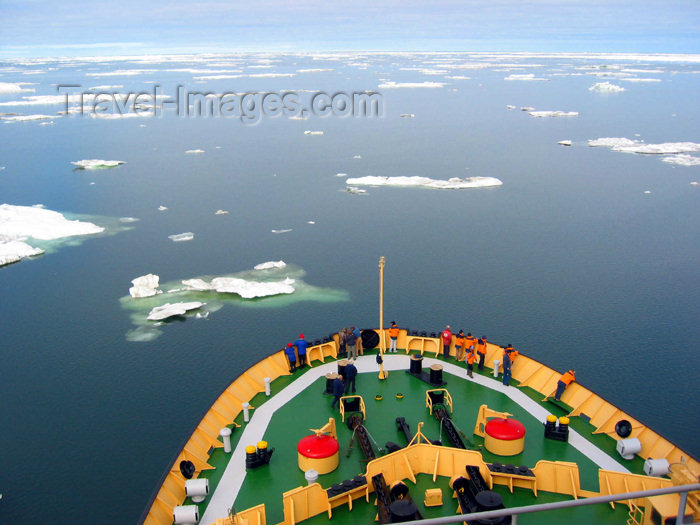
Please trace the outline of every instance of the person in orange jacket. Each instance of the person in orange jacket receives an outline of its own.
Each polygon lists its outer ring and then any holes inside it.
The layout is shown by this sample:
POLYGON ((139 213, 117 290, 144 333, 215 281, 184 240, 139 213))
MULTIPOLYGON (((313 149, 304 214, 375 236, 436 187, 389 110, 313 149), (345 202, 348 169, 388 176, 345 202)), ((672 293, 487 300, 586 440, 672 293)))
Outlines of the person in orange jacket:
POLYGON ((519 352, 513 348, 512 344, 508 344, 504 349, 504 354, 508 351, 509 355, 512 365, 514 363, 516 358, 519 354, 519 352))
POLYGON ((476 359, 476 351, 473 344, 468 350, 465 358, 467 365, 467 373, 470 378, 473 378, 473 364, 476 359))
POLYGON ((399 329, 396 323, 393 320, 391 323, 391 328, 389 329, 390 341, 390 347, 388 352, 393 353, 397 353, 397 340, 399 333, 399 329))
POLYGON ((486 356, 487 340, 485 336, 483 336, 477 340, 475 347, 477 352, 479 355, 479 360, 478 369, 483 371, 485 358, 486 356))
POLYGON ((464 346, 465 352, 469 352, 470 348, 476 350, 476 345, 477 339, 470 333, 469 332, 465 338, 465 342, 464 346))
POLYGON ((571 382, 575 381, 575 370, 569 370, 561 376, 558 382, 555 397, 555 401, 560 401, 561 396, 566 388, 571 382))
POLYGON ((464 358, 462 354, 462 351, 464 347, 466 339, 464 335, 463 330, 460 330, 458 334, 455 338, 456 360, 459 361, 463 360, 464 358))

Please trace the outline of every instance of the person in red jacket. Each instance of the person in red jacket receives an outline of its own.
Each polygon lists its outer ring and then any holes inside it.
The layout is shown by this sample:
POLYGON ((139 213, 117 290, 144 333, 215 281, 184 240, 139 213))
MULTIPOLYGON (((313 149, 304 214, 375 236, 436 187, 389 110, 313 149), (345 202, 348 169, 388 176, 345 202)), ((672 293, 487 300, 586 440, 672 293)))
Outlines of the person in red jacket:
POLYGON ((443 345, 443 355, 445 359, 449 358, 450 351, 450 347, 452 340, 453 336, 449 325, 447 325, 445 329, 441 334, 441 337, 443 345))
POLYGON ((566 388, 571 382, 575 381, 575 370, 570 370, 563 374, 559 380, 557 386, 555 397, 555 401, 560 401, 561 396, 566 388))

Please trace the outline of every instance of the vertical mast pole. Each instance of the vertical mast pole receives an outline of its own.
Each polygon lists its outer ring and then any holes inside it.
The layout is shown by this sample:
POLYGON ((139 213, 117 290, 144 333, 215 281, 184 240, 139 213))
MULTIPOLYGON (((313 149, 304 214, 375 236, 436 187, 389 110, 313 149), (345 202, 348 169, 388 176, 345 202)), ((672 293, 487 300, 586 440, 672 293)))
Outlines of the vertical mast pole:
POLYGON ((379 260, 380 278, 380 292, 379 299, 380 297, 379 312, 379 324, 380 342, 379 349, 380 353, 379 356, 380 366, 379 379, 385 379, 388 377, 388 373, 384 370, 383 363, 383 357, 385 349, 385 340, 383 314, 383 287, 384 275, 385 257, 381 256, 379 260))

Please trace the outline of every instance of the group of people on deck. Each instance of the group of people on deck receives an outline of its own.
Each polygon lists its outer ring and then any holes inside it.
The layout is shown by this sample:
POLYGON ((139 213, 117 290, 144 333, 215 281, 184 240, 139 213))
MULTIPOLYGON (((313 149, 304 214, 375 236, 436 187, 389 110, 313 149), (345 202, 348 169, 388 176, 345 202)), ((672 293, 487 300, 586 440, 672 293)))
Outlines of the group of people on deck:
MULTIPOLYGON (((470 333, 465 334, 461 329, 456 335, 452 333, 450 324, 439 334, 443 347, 443 357, 448 360, 453 340, 455 348, 455 357, 457 361, 466 361, 468 377, 473 378, 473 367, 478 357, 478 369, 483 371, 487 350, 487 337, 476 338, 470 333)), ((343 393, 355 392, 355 378, 357 374, 357 370, 353 363, 359 355, 364 355, 361 332, 354 325, 349 328, 344 327, 338 334, 339 342, 339 357, 346 357, 351 361, 345 370, 350 369, 350 377, 345 380, 333 385, 335 406, 338 402, 343 393)), ((307 349, 309 345, 302 332, 294 343, 288 343, 284 350, 290 365, 290 372, 295 372, 298 368, 302 368, 307 365, 307 349)), ((512 366, 519 353, 509 343, 503 350, 501 365, 503 370, 502 379, 503 385, 509 386, 512 375, 512 366)), ((559 402, 566 387, 575 380, 575 370, 569 370, 559 378, 554 399, 559 402)), ((394 320, 389 329, 390 345, 386 353, 396 353, 399 328, 394 320)))
MULTIPOLYGON (((478 356, 478 369, 483 371, 487 348, 487 338, 483 336, 477 339, 470 332, 465 336, 463 330, 459 330, 459 334, 453 335, 450 325, 447 325, 440 335, 443 346, 443 355, 444 359, 449 359, 451 345, 454 339, 457 361, 465 361, 467 365, 467 375, 473 379, 473 366, 478 356)), ((503 385, 509 386, 512 375, 512 366, 519 353, 510 343, 503 350, 501 365, 503 370, 502 379, 503 385)), ((562 395, 567 386, 575 380, 575 370, 569 370, 558 379, 555 401, 560 401, 562 395)))
POLYGON ((361 330, 354 326, 350 326, 350 328, 345 327, 340 330, 338 334, 339 340, 339 356, 354 359, 358 357, 358 355, 364 355, 364 350, 362 344, 361 330))

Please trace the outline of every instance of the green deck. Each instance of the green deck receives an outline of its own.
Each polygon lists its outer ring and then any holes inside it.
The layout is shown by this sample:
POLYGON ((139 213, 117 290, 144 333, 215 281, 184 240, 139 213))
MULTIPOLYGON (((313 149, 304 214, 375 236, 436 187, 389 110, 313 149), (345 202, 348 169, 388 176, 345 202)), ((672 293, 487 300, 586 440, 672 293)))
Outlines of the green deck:
MULTIPOLYGON (((233 506, 239 511, 265 502, 268 525, 283 522, 282 493, 307 483, 303 472, 298 468, 296 445, 301 438, 311 433, 309 429, 322 427, 330 417, 335 417, 340 445, 340 465, 334 472, 318 477, 323 489, 365 472, 365 463, 357 442, 349 449, 352 432, 341 422, 338 410, 331 409, 332 396, 324 395, 325 378, 319 378, 312 386, 291 400, 276 413, 265 433, 265 439, 275 450, 269 465, 248 471, 246 480, 233 506)), ((443 377, 454 402, 453 421, 488 463, 497 462, 533 467, 541 459, 575 462, 579 465, 582 490, 598 491, 598 467, 568 443, 544 439, 542 423, 508 398, 496 391, 445 373, 443 377), (525 450, 517 456, 503 457, 489 453, 483 446, 483 439, 472 434, 479 407, 485 403, 492 409, 511 413, 526 426, 525 450)), ((414 433, 418 422, 424 421, 423 432, 430 440, 440 437, 440 426, 425 406, 425 392, 432 387, 403 371, 392 371, 386 381, 379 381, 376 373, 359 374, 357 378, 357 393, 363 396, 367 411, 366 428, 383 451, 386 441, 392 441, 404 447, 406 440, 395 424, 395 417, 404 417, 414 433), (398 391, 405 395, 401 401, 395 397, 398 391), (383 394, 383 401, 375 400, 375 394, 383 394)), ((619 504, 614 511, 607 503, 573 510, 559 510, 543 515, 521 516, 519 523, 540 523, 557 519, 574 523, 625 523, 628 508, 619 504)), ((443 492, 444 506, 426 509, 423 504, 424 490, 435 486, 429 476, 420 475, 416 486, 406 480, 413 498, 424 517, 438 517, 457 512, 457 502, 452 497, 447 478, 438 478, 437 485, 443 492)), ((505 505, 510 507, 570 499, 566 496, 539 491, 536 499, 530 490, 516 488, 512 496, 506 487, 495 485, 494 490, 503 496, 505 505)), ((362 498, 354 501, 352 512, 344 505, 333 510, 334 523, 372 522, 376 513, 373 496, 369 505, 362 498)), ((593 427, 580 418, 572 418, 571 427, 594 442, 599 448, 617 458, 614 440, 605 435, 591 436, 593 427)), ((218 468, 203 473, 214 487, 218 481, 230 456, 221 449, 215 449, 209 462, 218 468)), ((290 383, 304 371, 289 377, 281 377, 272 384, 273 395, 290 383)), ((643 461, 639 458, 624 463, 631 471, 640 473, 643 461)), ((553 403, 544 403, 548 410, 558 416, 565 414, 564 410, 553 403)), ((259 394, 250 404, 256 408, 266 401, 265 394, 259 394)), ((524 392, 540 403, 542 395, 526 387, 524 392)), ((323 514, 304 523, 326 523, 327 515, 323 514)), ((231 434, 234 448, 241 434, 240 428, 231 434)), ((443 445, 451 446, 443 434, 443 445)), ((243 425, 242 416, 235 422, 243 425)), ((204 511, 205 503, 200 505, 200 512, 204 511)))

